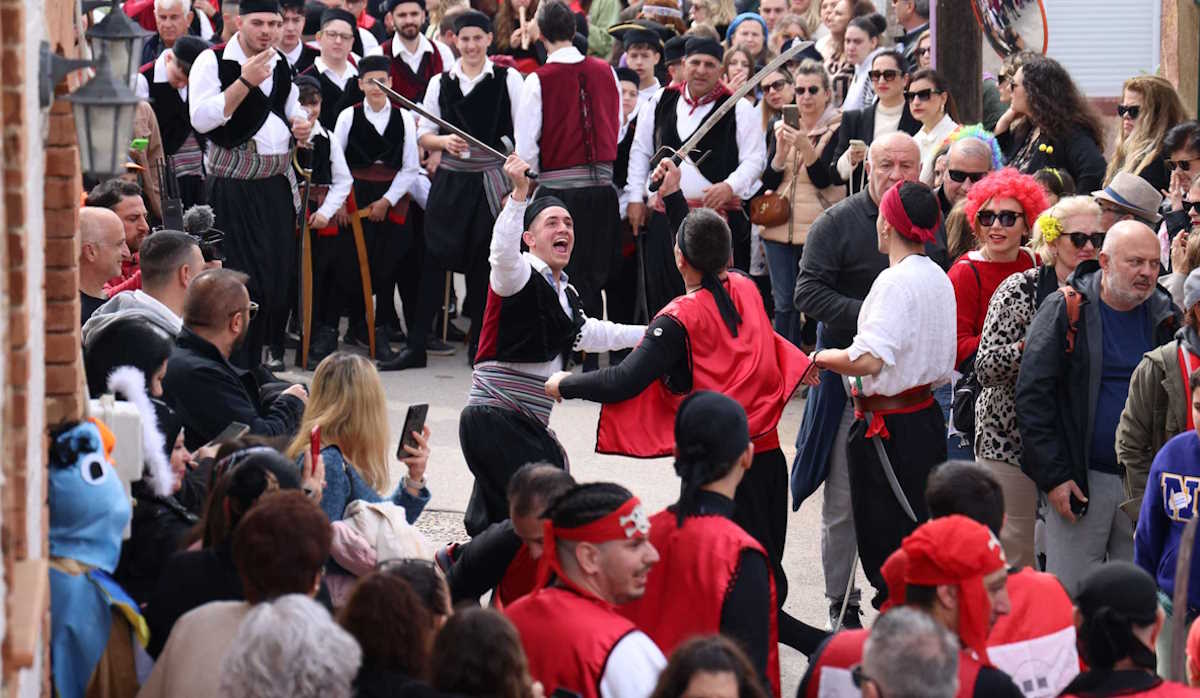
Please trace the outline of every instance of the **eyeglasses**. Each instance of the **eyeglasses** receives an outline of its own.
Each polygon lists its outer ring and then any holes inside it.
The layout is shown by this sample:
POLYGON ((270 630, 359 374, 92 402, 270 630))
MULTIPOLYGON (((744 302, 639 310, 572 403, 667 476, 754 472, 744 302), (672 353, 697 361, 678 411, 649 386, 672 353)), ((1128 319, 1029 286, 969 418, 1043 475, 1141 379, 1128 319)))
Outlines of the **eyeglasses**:
POLYGON ((352 41, 354 37, 353 34, 334 31, 324 30, 322 32, 322 36, 326 36, 335 41, 342 41, 347 42, 352 41))
POLYGON ((983 227, 991 227, 998 221, 1000 225, 1005 228, 1010 228, 1014 226, 1018 220, 1024 220, 1023 213, 1011 211, 1003 211, 979 210, 976 216, 977 223, 983 227))
POLYGON ((800 87, 796 88, 797 94, 802 95, 806 93, 810 95, 814 96, 820 93, 822 89, 822 87, 815 85, 811 85, 807 87, 800 87))
POLYGON ((1089 241, 1096 250, 1102 247, 1106 234, 1103 232, 1086 233, 1082 232, 1071 232, 1066 235, 1077 249, 1082 249, 1089 241))
POLYGON ((1190 159, 1186 159, 1176 160, 1166 159, 1165 163, 1168 170, 1173 172, 1177 167, 1185 172, 1190 172, 1190 164, 1195 161, 1200 160, 1200 158, 1192 158, 1190 159))
POLYGON ((871 81, 876 82, 882 80, 886 82, 890 82, 899 78, 902 74, 900 71, 892 69, 885 70, 872 70, 867 73, 871 81))
POLYGON ((238 312, 248 311, 249 319, 253 320, 257 313, 259 309, 259 304, 253 301, 250 301, 248 307, 242 311, 235 311, 238 312))
POLYGON ((763 92, 781 91, 790 84, 786 79, 781 78, 777 80, 763 85, 763 92))
POLYGON ((861 689, 865 683, 873 683, 876 687, 876 693, 882 697, 882 692, 880 689, 878 681, 867 675, 863 670, 861 664, 856 664, 850 668, 851 679, 856 688, 861 689))
POLYGON ((906 91, 904 94, 905 100, 912 101, 918 100, 923 101, 929 101, 932 97, 934 95, 943 93, 943 91, 938 89, 928 88, 923 90, 911 91, 906 91))
POLYGON ((1127 117, 1132 120, 1138 118, 1140 111, 1140 105, 1124 105, 1122 104, 1117 106, 1117 113, 1120 118, 1125 118, 1127 117))
POLYGON ((989 173, 987 171, 979 172, 971 172, 954 169, 949 169, 946 174, 949 178, 957 183, 961 183, 969 179, 973 183, 977 183, 989 173))

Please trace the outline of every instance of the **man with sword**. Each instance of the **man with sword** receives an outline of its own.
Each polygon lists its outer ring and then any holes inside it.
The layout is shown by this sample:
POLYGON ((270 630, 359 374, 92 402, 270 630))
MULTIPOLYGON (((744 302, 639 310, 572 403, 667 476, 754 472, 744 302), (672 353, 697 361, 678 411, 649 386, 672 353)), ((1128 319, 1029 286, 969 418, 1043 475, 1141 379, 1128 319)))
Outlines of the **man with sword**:
MULTIPOLYGON (((685 82, 662 89, 640 108, 630 156, 626 188, 628 219, 634 230, 645 230, 644 250, 649 314, 653 315, 671 299, 685 292, 682 280, 676 268, 673 250, 674 230, 669 229, 660 198, 651 195, 647 205, 647 180, 660 148, 680 149, 686 138, 691 147, 681 155, 682 192, 690 208, 704 207, 716 210, 728 221, 732 235, 734 266, 748 272, 750 253, 750 224, 742 209, 742 200, 750 198, 767 161, 760 115, 750 102, 741 98, 746 92, 733 96, 720 82, 723 48, 717 41, 691 36, 685 45, 685 82), (734 105, 713 124, 708 119, 729 102, 734 105)), ((745 84, 752 90, 757 83, 752 79, 745 84)))

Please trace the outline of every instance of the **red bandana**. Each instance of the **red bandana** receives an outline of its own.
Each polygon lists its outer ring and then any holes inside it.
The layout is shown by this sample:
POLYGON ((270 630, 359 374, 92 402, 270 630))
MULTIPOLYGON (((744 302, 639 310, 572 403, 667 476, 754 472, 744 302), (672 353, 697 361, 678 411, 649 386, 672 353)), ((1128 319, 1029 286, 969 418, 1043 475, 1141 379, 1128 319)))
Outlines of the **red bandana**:
POLYGON ((913 241, 923 243, 934 240, 935 236, 936 225, 932 228, 922 228, 915 225, 910 219, 903 206, 899 190, 903 183, 903 181, 890 188, 885 194, 879 205, 880 215, 904 237, 913 241))
POLYGON ((989 664, 986 649, 986 642, 990 627, 991 604, 982 577, 1007 567, 1002 547, 996 538, 986 526, 961 515, 952 515, 928 521, 903 540, 901 547, 888 558, 881 570, 888 586, 889 597, 882 611, 904 604, 907 584, 928 586, 957 585, 959 606, 958 635, 963 645, 975 652, 983 663, 989 664))
POLYGON ((632 539, 643 540, 649 537, 650 523, 637 497, 631 497, 621 507, 604 517, 590 523, 575 528, 556 528, 549 519, 543 522, 544 537, 543 552, 538 564, 537 589, 545 587, 552 571, 560 582, 587 596, 595 596, 581 589, 569 580, 558 559, 556 540, 563 540, 598 544, 608 542, 632 539))
POLYGON ((719 82, 716 87, 707 94, 697 99, 691 98, 685 82, 676 85, 672 85, 667 89, 672 89, 680 93, 683 100, 689 107, 689 115, 693 114, 697 108, 714 102, 723 97, 732 94, 723 83, 719 82))

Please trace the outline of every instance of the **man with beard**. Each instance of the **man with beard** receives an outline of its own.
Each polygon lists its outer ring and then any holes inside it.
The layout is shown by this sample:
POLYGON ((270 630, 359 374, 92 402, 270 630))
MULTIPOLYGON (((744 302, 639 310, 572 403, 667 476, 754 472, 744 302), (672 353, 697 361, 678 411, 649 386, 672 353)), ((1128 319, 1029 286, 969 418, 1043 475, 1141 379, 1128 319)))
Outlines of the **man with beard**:
POLYGON ((113 178, 98 185, 89 192, 85 200, 84 206, 103 208, 113 211, 121 220, 124 228, 125 242, 131 256, 122 260, 120 274, 109 279, 104 286, 110 297, 123 290, 131 290, 141 287, 139 270, 138 255, 142 243, 150 233, 150 228, 142 189, 137 183, 118 178, 113 178))
POLYGON ((312 65, 314 60, 321 52, 303 41, 303 34, 306 16, 304 0, 280 0, 283 13, 283 25, 278 46, 281 53, 285 56, 294 73, 299 74, 312 65))
POLYGON ((308 141, 312 126, 301 106, 288 62, 274 46, 282 30, 282 14, 277 0, 244 0, 239 6, 238 31, 226 45, 201 52, 189 75, 189 109, 193 127, 209 140, 206 155, 209 202, 226 233, 223 245, 227 267, 249 273, 249 294, 262 306, 259 318, 250 325, 245 346, 238 357, 238 364, 252 369, 262 363, 262 350, 271 328, 282 327, 290 306, 286 280, 294 266, 296 212, 298 203, 290 152, 293 137, 300 142, 308 141))
POLYGON ((420 32, 427 18, 425 0, 388 0, 386 7, 395 31, 392 38, 367 53, 380 54, 391 60, 390 75, 393 89, 410 100, 419 102, 423 99, 427 86, 433 77, 449 69, 454 64, 454 57, 451 51, 439 43, 435 44, 420 32))
MULTIPOLYGON (((889 265, 888 257, 877 250, 878 203, 890 188, 901 181, 918 181, 921 160, 919 148, 911 136, 898 131, 874 141, 867 156, 868 187, 826 210, 814 222, 805 245, 794 295, 796 309, 820 322, 817 349, 850 347, 855 334, 861 305, 876 277, 889 265)), ((826 595, 830 603, 831 626, 835 626, 850 582, 856 540, 851 510, 847 452, 845 447, 855 416, 841 378, 833 372, 823 372, 820 384, 810 391, 801 428, 796 440, 797 455, 792 468, 793 511, 824 482, 821 543, 826 595)), ((860 627, 858 590, 852 588, 844 619, 845 627, 860 627)), ((932 260, 945 263, 944 230, 941 239, 926 244, 926 250, 932 260)))
POLYGON ((1023 449, 1022 470, 1047 494, 1052 510, 1046 517, 1046 570, 1056 575, 1073 596, 1090 567, 1107 559, 1133 560, 1133 527, 1131 518, 1119 509, 1125 497, 1122 469, 1115 450, 1115 432, 1129 393, 1131 375, 1145 352, 1170 341, 1180 324, 1180 313, 1167 292, 1156 285, 1160 252, 1158 240, 1151 228, 1137 221, 1120 221, 1108 230, 1098 261, 1081 262, 1064 288, 1044 301, 1029 326, 1016 386, 1015 408, 1023 449))
POLYGON ((153 62, 143 66, 136 80, 136 92, 140 99, 149 101, 158 123, 163 143, 163 154, 169 158, 179 189, 183 209, 205 202, 204 191, 202 138, 192 127, 188 113, 188 75, 192 64, 202 51, 211 47, 209 43, 197 37, 183 36, 178 39, 172 48, 164 51, 153 62))
POLYGON ((609 483, 593 483, 574 487, 555 500, 547 514, 543 554, 539 562, 537 590, 511 605, 505 612, 519 631, 533 680, 540 681, 547 692, 565 691, 586 698, 631 698, 651 695, 666 660, 654 642, 614 608, 644 596, 649 572, 660 557, 649 539, 651 525, 638 499, 622 486, 609 483))
POLYGON ((250 298, 246 287, 247 275, 228 269, 211 269, 197 276, 189 286, 184 305, 183 326, 163 380, 165 400, 180 418, 185 430, 187 448, 192 451, 210 441, 233 421, 249 425, 251 434, 292 438, 298 426, 309 395, 303 385, 291 385, 270 400, 265 399, 254 373, 236 368, 229 361, 229 357, 245 340, 250 322, 259 307, 250 298))
POLYGON ((340 112, 363 101, 363 93, 358 84, 359 71, 350 58, 350 50, 356 27, 353 15, 341 8, 328 8, 322 13, 320 27, 317 37, 321 52, 314 60, 312 65, 301 74, 315 77, 319 80, 321 88, 321 108, 319 121, 326 131, 333 131, 340 112))

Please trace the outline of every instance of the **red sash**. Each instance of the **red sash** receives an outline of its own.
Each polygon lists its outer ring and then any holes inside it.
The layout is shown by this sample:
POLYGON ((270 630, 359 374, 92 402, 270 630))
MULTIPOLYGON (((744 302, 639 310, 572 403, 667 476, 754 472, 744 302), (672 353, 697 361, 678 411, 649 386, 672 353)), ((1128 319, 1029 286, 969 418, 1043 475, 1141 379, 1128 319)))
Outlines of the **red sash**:
POLYGON ((1192 372, 1200 368, 1200 357, 1196 357, 1190 350, 1185 349, 1184 344, 1180 341, 1177 348, 1179 364, 1184 393, 1188 407, 1184 410, 1187 422, 1187 429, 1190 431, 1195 429, 1193 413, 1190 407, 1190 397, 1191 393, 1190 384, 1190 377, 1192 372))

